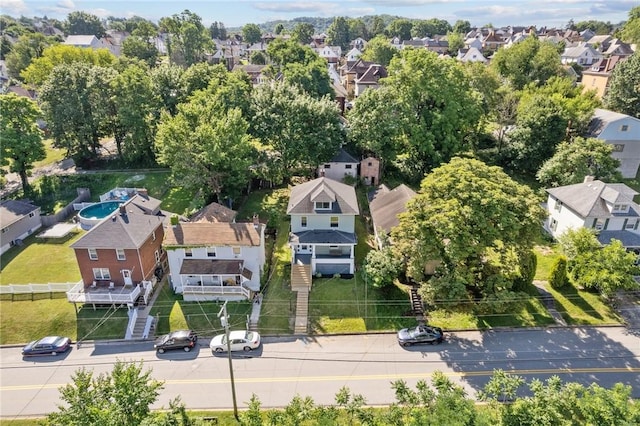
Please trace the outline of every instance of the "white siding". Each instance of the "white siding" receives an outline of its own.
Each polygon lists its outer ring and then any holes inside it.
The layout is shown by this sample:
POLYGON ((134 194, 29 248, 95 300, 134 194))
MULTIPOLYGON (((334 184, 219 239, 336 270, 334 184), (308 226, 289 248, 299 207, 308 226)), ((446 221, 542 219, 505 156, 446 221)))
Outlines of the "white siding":
POLYGON ((342 215, 330 213, 325 214, 291 215, 291 231, 295 233, 304 231, 315 230, 337 230, 349 233, 355 233, 355 217, 352 215, 342 215), (336 215, 339 219, 339 226, 335 228, 330 227, 331 217, 335 217, 336 215), (303 216, 307 216, 307 227, 301 227, 301 219, 303 216))
POLYGON ((548 229, 555 239, 569 229, 577 229, 581 227, 591 227, 592 220, 586 220, 563 204, 560 211, 556 210, 556 199, 549 195, 547 203, 549 215, 546 224, 548 229), (554 220, 557 221, 557 226, 553 230, 552 225, 554 220))
POLYGON ((619 169, 624 178, 635 178, 640 164, 640 120, 630 117, 626 117, 612 122, 607 125, 597 138, 617 147, 611 155, 622 162, 619 169), (623 131, 623 126, 626 126, 626 131, 623 131))

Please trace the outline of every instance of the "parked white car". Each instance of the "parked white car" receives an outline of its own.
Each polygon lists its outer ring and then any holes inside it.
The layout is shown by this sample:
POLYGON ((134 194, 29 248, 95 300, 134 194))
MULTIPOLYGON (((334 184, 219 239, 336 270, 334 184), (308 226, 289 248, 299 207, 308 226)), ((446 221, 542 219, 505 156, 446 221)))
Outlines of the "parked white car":
MULTIPOLYGON (((232 331, 229 333, 231 344, 231 351, 250 351, 259 347, 261 339, 259 333, 245 330, 240 330, 236 331, 232 331)), ((210 345, 211 350, 218 353, 226 351, 228 350, 226 334, 216 336, 211 340, 210 345)))

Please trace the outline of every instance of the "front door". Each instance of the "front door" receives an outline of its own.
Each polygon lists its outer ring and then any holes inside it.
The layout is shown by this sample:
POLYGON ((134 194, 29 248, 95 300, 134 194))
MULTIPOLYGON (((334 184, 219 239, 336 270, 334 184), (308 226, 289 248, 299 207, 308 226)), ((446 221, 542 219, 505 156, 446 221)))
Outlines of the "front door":
POLYGON ((124 281, 124 285, 133 285, 131 274, 131 271, 129 270, 122 270, 122 273, 124 281))

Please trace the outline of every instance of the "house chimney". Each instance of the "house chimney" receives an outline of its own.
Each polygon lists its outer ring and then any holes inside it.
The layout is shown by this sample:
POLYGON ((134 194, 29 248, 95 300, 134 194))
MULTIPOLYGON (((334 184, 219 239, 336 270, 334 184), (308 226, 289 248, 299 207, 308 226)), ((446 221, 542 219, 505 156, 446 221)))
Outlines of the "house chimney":
POLYGON ((593 182, 594 180, 594 176, 588 175, 584 177, 584 179, 583 183, 593 182))
POLYGON ((258 214, 254 214, 253 217, 253 224, 255 229, 258 229, 260 225, 259 218, 258 214))
POLYGON ((148 190, 145 188, 140 188, 136 189, 137 194, 138 194, 144 197, 148 197, 148 190))

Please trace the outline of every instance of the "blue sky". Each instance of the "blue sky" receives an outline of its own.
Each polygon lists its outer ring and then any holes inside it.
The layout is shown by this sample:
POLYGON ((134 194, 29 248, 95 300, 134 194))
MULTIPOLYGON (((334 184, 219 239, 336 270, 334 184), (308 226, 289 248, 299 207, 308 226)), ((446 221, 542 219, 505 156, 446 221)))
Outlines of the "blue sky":
POLYGON ((228 27, 235 27, 250 23, 261 23, 278 19, 290 19, 303 16, 329 17, 338 16, 356 17, 365 15, 388 14, 419 19, 437 18, 446 20, 452 24, 459 19, 468 21, 474 26, 481 26, 490 23, 495 26, 512 25, 527 25, 564 27, 571 18, 575 21, 594 20, 616 23, 627 19, 630 8, 640 5, 640 0, 433 0, 319 0, 311 1, 237 0, 233 1, 217 0, 70 0, 49 1, 28 0, 0 0, 0 13, 15 16, 46 16, 63 20, 72 11, 86 11, 102 17, 112 16, 123 17, 140 16, 156 22, 162 17, 169 16, 187 9, 199 15, 207 27, 214 21, 221 21, 228 27))

